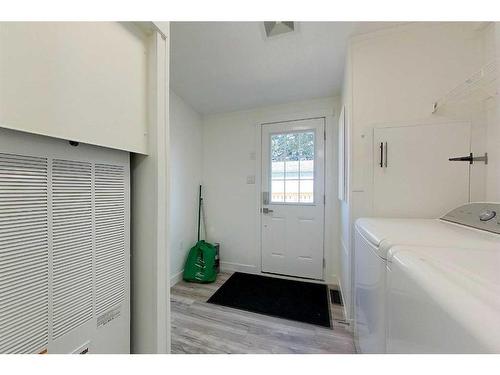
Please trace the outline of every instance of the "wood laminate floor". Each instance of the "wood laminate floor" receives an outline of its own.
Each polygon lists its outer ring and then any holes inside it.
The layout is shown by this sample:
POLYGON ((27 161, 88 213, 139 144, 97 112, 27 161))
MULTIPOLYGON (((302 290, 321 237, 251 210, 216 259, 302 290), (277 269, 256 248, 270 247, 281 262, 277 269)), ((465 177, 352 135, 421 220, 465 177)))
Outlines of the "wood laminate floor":
POLYGON ((232 273, 221 273, 214 284, 198 284, 181 281, 171 288, 172 334, 172 353, 317 353, 355 353, 352 335, 343 323, 342 308, 337 305, 331 305, 333 329, 325 328, 304 323, 277 318, 207 303, 208 298, 230 277, 232 273))

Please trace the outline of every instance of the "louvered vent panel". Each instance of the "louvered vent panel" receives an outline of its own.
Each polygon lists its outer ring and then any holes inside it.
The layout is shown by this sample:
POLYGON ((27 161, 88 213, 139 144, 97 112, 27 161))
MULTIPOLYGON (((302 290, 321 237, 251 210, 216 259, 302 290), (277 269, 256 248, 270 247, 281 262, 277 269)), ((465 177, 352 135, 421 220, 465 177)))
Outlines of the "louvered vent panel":
POLYGON ((48 227, 47 214, 48 207, 47 158, 42 158, 0 153, 0 353, 32 353, 44 348, 48 342, 48 227))
POLYGON ((53 339, 57 338, 88 321, 92 318, 93 299, 93 280, 92 223, 92 180, 91 163, 53 159, 52 168, 52 221, 53 259, 53 339))
POLYGON ((96 309, 98 316, 124 301, 125 292, 125 179, 123 167, 103 164, 95 164, 95 194, 96 276, 96 309))

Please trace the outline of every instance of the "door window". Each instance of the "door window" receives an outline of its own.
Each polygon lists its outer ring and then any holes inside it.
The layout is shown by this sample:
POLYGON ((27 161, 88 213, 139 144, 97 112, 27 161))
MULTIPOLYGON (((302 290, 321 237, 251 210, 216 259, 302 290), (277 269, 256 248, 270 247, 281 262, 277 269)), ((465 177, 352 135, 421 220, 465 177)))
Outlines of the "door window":
POLYGON ((314 203, 314 165, 315 135, 314 131, 302 131, 302 132, 271 134, 271 140, 270 144, 271 150, 271 203, 287 203, 291 204, 304 203, 314 203))

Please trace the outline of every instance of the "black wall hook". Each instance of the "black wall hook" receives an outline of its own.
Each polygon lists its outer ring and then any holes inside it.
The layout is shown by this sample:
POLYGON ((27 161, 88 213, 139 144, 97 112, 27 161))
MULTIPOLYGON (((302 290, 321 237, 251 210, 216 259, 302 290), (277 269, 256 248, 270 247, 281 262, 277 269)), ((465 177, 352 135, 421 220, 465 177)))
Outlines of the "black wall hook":
POLYGON ((472 165, 475 162, 482 161, 486 164, 488 164, 488 154, 486 153, 485 152, 484 156, 474 157, 473 153, 470 153, 469 156, 465 156, 459 157, 449 158, 449 161, 465 161, 470 162, 468 163, 472 165))

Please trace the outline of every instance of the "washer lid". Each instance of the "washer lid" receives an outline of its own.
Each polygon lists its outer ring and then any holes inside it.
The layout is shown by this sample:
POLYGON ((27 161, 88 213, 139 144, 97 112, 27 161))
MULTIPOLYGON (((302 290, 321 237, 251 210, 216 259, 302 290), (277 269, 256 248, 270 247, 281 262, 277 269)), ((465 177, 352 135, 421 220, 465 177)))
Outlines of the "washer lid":
POLYGON ((374 218, 361 218, 356 221, 355 226, 366 239, 372 244, 378 247, 383 241, 392 240, 400 241, 403 239, 410 239, 413 237, 414 229, 418 227, 420 228, 425 227, 430 231, 434 228, 436 220, 432 219, 412 219, 374 218))
POLYGON ((361 218, 356 221, 355 225, 358 231, 370 242, 377 248, 378 255, 385 259, 390 248, 395 245, 412 245, 442 247, 450 247, 484 249, 500 249, 500 236, 492 233, 477 230, 460 225, 436 219, 412 219, 372 218, 361 218))

